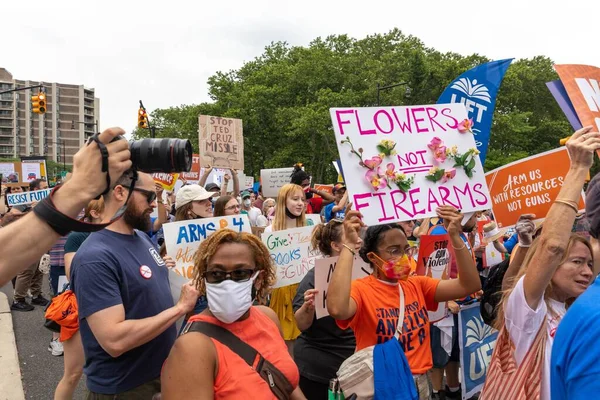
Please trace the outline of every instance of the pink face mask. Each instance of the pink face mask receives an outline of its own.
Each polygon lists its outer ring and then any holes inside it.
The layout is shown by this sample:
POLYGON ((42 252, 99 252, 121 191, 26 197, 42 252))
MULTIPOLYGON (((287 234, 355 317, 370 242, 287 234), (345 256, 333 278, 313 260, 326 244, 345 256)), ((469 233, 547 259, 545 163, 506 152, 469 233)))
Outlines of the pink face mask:
POLYGON ((382 259, 374 253, 372 252, 367 255, 371 255, 379 260, 382 264, 380 267, 378 264, 378 268, 384 273, 387 278, 392 279, 405 280, 409 277, 411 270, 411 265, 408 256, 405 254, 396 261, 386 261, 382 259))

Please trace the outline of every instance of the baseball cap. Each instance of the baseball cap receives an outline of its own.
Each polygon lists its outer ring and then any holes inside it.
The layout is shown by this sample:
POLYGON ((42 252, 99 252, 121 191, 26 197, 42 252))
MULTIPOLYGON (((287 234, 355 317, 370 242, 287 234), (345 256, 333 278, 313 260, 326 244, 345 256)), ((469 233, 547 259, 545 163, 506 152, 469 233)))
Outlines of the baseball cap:
POLYGON ((589 230, 591 236, 597 239, 600 233, 600 174, 596 174, 589 183, 586 192, 585 210, 590 226, 589 230))
POLYGON ((241 195, 242 200, 243 199, 251 197, 251 192, 249 191, 243 191, 241 195))
POLYGON ((212 197, 217 193, 213 192, 210 192, 201 186, 196 184, 188 185, 181 187, 176 195, 175 209, 177 209, 193 201, 200 201, 208 199, 212 197))
POLYGON ((220 191, 220 187, 215 183, 209 183, 205 185, 205 189, 210 192, 213 191, 220 191))
POLYGON ((343 184, 339 183, 335 185, 334 186, 332 192, 334 193, 339 190, 342 189, 346 189, 346 186, 343 184))

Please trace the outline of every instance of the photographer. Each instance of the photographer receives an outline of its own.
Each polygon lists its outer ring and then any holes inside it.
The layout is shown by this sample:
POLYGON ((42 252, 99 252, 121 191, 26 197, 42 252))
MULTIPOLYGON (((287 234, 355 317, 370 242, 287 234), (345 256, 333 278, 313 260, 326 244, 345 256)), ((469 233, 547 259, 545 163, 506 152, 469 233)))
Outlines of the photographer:
MULTIPOLYGON (((0 242, 6 248, 11 248, 11 257, 0 257, 0 286, 2 286, 20 272, 39 260, 44 253, 56 242, 61 235, 42 219, 32 212, 10 225, 0 229, 0 242)), ((103 192, 107 186, 106 172, 102 172, 102 166, 103 156, 97 143, 92 142, 77 152, 73 159, 73 174, 70 180, 53 193, 52 202, 55 208, 61 213, 71 218, 76 218, 89 201, 103 192)), ((133 165, 130 158, 129 144, 122 139, 111 143, 114 138, 126 132, 119 128, 110 128, 101 133, 98 137, 99 142, 106 148, 108 173, 112 183, 133 165)))

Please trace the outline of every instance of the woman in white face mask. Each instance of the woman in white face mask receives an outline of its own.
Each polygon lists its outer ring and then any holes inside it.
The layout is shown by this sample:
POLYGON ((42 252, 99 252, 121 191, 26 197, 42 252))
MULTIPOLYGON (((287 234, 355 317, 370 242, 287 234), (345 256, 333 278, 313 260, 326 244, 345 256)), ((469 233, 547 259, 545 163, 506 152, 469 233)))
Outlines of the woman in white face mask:
POLYGON ((198 290, 208 298, 208 309, 190 319, 183 334, 176 342, 165 364, 162 375, 162 399, 211 399, 240 398, 277 399, 273 391, 280 387, 287 387, 286 391, 290 399, 305 399, 298 387, 299 377, 298 370, 288 352, 276 314, 266 306, 253 305, 254 299, 264 299, 275 281, 274 267, 268 251, 260 239, 250 234, 225 229, 216 232, 201 244, 194 258, 194 277, 198 290), (223 342, 230 333, 251 347, 274 366, 263 378, 254 368, 249 368, 247 362, 223 342), (281 384, 279 380, 274 378, 276 370, 281 373, 288 385, 281 384), (225 329, 213 336, 207 329, 216 329, 225 329), (276 382, 274 389, 268 382, 276 382))

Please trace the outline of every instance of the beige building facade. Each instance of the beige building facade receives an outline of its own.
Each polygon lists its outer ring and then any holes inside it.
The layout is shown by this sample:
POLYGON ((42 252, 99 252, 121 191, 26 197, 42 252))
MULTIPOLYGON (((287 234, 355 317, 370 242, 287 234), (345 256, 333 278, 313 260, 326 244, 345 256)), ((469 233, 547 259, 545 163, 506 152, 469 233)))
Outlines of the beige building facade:
POLYGON ((71 165, 73 156, 89 137, 99 129, 99 99, 95 97, 94 89, 87 88, 82 85, 77 85, 14 79, 6 69, 0 67, 0 92, 37 85, 42 85, 46 94, 47 110, 45 114, 36 114, 32 112, 31 97, 38 94, 38 88, 24 90, 10 93, 0 94, 0 158, 17 158, 21 156, 45 156, 50 160, 71 165))

